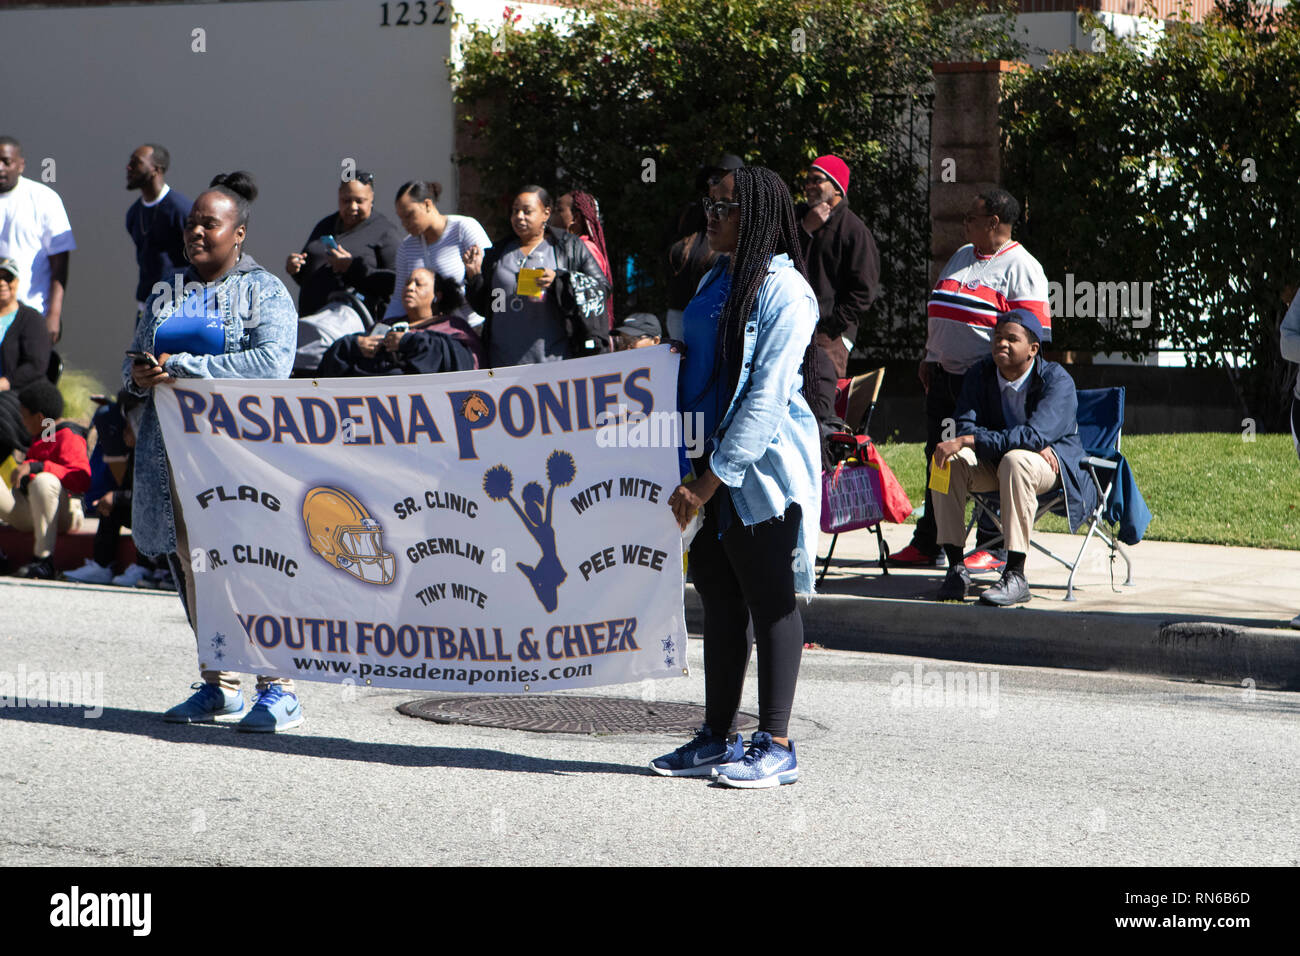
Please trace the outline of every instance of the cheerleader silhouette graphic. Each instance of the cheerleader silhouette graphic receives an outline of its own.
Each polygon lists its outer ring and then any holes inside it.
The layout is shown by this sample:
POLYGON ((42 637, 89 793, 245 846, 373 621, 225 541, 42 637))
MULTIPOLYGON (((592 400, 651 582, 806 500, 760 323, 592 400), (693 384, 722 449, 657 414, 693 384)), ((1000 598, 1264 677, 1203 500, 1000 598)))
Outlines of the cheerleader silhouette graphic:
POLYGON ((522 490, 523 507, 512 497, 513 475, 505 464, 494 465, 484 473, 483 487, 486 494, 493 502, 507 499, 541 550, 541 556, 536 565, 531 567, 519 561, 516 565, 530 583, 539 601, 547 612, 553 612, 558 605, 558 588, 568 576, 558 557, 555 533, 552 524, 552 505, 555 488, 569 486, 576 474, 576 466, 572 454, 557 449, 547 457, 546 474, 550 488, 544 493, 540 483, 528 482, 522 490))

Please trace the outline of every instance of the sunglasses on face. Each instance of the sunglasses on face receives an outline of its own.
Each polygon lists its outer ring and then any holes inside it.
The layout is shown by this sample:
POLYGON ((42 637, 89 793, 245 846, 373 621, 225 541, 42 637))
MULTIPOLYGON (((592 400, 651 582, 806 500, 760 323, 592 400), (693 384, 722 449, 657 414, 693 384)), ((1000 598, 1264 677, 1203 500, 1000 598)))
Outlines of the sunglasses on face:
POLYGON ((702 202, 705 214, 708 219, 723 221, 729 218, 731 209, 735 208, 738 209, 740 204, 737 202, 725 201, 715 201, 706 197, 702 202))

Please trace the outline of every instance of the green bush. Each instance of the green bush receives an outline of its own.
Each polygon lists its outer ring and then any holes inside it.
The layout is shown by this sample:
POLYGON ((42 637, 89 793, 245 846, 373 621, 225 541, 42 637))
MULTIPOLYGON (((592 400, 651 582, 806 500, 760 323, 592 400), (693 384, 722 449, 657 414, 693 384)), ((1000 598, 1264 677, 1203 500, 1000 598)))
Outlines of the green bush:
POLYGON ((58 385, 65 402, 64 417, 81 421, 88 424, 96 407, 90 399, 90 395, 106 393, 103 385, 91 373, 77 370, 65 370, 61 376, 58 385))
MULTIPOLYGON (((1203 24, 1172 23, 1147 47, 1107 35, 1103 52, 1053 55, 1047 68, 1008 78, 1002 109, 1005 184, 1025 201, 1028 218, 1021 234, 1052 280, 1063 281, 1066 273, 1094 282, 1152 282, 1151 323, 1065 316, 1054 326, 1054 343, 1058 348, 1142 354, 1162 340, 1189 353, 1197 366, 1225 364, 1237 368, 1243 395, 1262 426, 1278 427, 1292 370, 1279 358, 1277 327, 1299 282, 1300 221, 1290 199, 1300 173, 1300 22, 1292 7, 1266 29, 1238 3, 1203 24)), ((1099 20, 1084 16, 1086 30, 1103 30, 1099 20)))
MULTIPOLYGON (((509 7, 497 29, 470 31, 463 44, 463 68, 453 75, 461 120, 468 122, 479 154, 469 159, 485 183, 479 204, 500 214, 487 228, 506 230, 505 216, 512 188, 534 181, 546 186, 579 184, 600 200, 612 260, 634 256, 647 286, 638 291, 638 308, 663 311, 666 251, 679 209, 697 197, 692 184, 700 164, 726 150, 793 178, 822 151, 840 154, 852 168, 851 201, 870 223, 872 208, 914 201, 925 167, 890 168, 885 143, 894 132, 896 111, 877 108, 879 93, 922 93, 930 86, 933 61, 990 58, 1013 50, 1006 10, 996 15, 971 0, 941 5, 905 0, 664 0, 652 5, 598 1, 557 21, 519 30, 509 7)), ((616 269, 616 305, 621 311, 628 303, 621 271, 616 269)), ((928 233, 915 241, 928 256, 928 233)))

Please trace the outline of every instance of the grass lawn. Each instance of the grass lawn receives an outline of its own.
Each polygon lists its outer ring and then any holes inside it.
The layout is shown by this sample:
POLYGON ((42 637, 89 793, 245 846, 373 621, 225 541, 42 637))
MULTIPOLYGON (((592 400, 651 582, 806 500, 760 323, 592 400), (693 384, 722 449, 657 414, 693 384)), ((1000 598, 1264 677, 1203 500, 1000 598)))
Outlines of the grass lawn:
MULTIPOLYGON (((1198 433, 1190 434, 1125 436, 1124 452, 1153 517, 1145 535, 1146 539, 1300 550, 1300 469, 1290 435, 1260 434, 1245 442, 1239 433, 1198 433)), ((923 501, 924 467, 922 444, 895 443, 878 446, 916 507, 923 501)), ((1048 516, 1036 527, 1045 531, 1068 531, 1063 518, 1048 516)))

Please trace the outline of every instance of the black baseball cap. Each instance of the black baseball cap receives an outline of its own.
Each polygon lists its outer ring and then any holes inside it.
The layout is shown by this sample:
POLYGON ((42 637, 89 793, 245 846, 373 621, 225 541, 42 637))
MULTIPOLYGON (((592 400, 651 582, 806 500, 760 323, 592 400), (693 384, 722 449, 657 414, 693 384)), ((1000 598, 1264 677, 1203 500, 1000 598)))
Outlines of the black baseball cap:
POLYGON ((627 316, 620 325, 613 330, 615 334, 625 335, 634 338, 645 336, 661 336, 661 326, 659 320, 655 315, 648 313, 634 313, 627 316))
POLYGON ((723 153, 713 163, 703 165, 697 175, 696 184, 696 190, 702 192, 707 188, 709 178, 720 174, 724 174, 745 167, 743 160, 737 155, 723 153))

